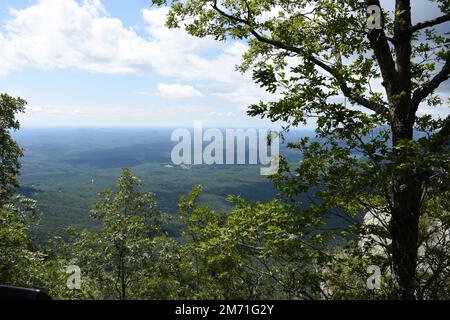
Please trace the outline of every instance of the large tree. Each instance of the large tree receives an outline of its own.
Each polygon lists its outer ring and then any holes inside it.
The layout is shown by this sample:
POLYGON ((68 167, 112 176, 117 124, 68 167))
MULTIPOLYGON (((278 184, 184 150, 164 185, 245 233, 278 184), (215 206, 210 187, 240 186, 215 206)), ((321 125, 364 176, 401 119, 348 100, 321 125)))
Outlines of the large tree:
POLYGON ((23 112, 26 104, 25 100, 18 98, 14 98, 6 94, 0 94, 0 205, 4 203, 14 194, 18 185, 17 176, 19 172, 20 166, 19 160, 22 155, 22 150, 11 136, 11 131, 19 129, 20 125, 16 118, 16 114, 23 112))
POLYGON ((252 70, 254 80, 269 91, 282 95, 278 101, 264 102, 250 106, 249 115, 267 117, 274 121, 283 121, 295 127, 314 117, 318 126, 316 130, 320 143, 304 140, 297 145, 304 153, 304 160, 295 169, 285 163, 274 180, 289 199, 312 189, 319 189, 320 205, 328 212, 335 211, 353 218, 364 212, 388 217, 385 229, 390 240, 388 251, 391 263, 393 298, 414 299, 418 291, 418 249, 422 240, 419 234, 419 219, 426 214, 430 201, 438 201, 441 207, 448 203, 449 153, 450 117, 438 118, 418 111, 421 106, 432 108, 443 104, 442 97, 436 94, 438 88, 450 77, 450 56, 448 36, 449 0, 420 1, 439 8, 442 14, 432 19, 413 23, 411 0, 396 0, 391 11, 380 0, 357 1, 307 0, 153 0, 158 5, 169 4, 171 8, 167 23, 172 28, 183 27, 191 34, 199 37, 212 36, 219 40, 239 39, 247 41, 249 46, 240 69, 244 71, 252 70), (375 15, 368 18, 368 7, 375 15), (380 17, 375 16, 379 8, 380 17))
POLYGON ((20 98, 15 98, 5 94, 0 94, 0 283, 14 285, 30 286, 42 284, 42 276, 44 272, 42 261, 43 257, 42 253, 36 250, 29 232, 36 226, 39 217, 35 201, 15 194, 19 185, 18 180, 20 165, 20 159, 23 154, 22 149, 11 135, 12 131, 19 129, 20 125, 16 117, 18 113, 24 112, 26 101, 20 98))
POLYGON ((66 259, 81 268, 83 275, 81 294, 83 298, 106 299, 116 299, 123 300, 133 298, 144 298, 141 295, 146 277, 145 270, 151 269, 154 252, 153 238, 159 230, 161 214, 156 209, 156 203, 152 193, 143 193, 139 190, 141 182, 138 178, 134 177, 129 169, 123 169, 117 183, 117 192, 106 190, 101 192, 99 201, 92 206, 92 217, 101 221, 101 228, 98 232, 86 231, 79 233, 74 230, 70 230, 70 234, 74 241, 67 248, 66 259))

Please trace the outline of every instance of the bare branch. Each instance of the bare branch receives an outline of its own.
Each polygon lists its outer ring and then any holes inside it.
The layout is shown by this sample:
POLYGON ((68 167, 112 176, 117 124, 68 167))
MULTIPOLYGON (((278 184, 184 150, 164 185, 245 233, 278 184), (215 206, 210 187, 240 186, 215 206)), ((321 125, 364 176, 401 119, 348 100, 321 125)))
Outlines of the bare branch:
POLYGON ((426 28, 432 27, 439 24, 450 21, 450 14, 447 14, 440 17, 433 19, 421 22, 422 23, 418 23, 410 28, 408 31, 410 34, 414 34, 413 33, 426 28))

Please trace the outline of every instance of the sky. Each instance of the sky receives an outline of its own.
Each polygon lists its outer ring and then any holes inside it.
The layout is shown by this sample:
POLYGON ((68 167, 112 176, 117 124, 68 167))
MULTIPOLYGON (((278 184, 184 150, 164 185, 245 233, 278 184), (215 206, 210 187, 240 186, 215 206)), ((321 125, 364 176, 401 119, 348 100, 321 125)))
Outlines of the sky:
MULTIPOLYGON (((131 127, 168 126, 172 127, 193 125, 194 121, 200 120, 207 126, 233 127, 274 126, 267 121, 246 116, 247 105, 260 101, 275 99, 253 83, 249 74, 242 75, 235 69, 247 47, 245 43, 233 41, 219 42, 209 38, 198 39, 188 35, 182 30, 170 30, 163 26, 168 9, 151 6, 148 0, 0 0, 0 91, 26 99, 28 103, 27 112, 19 118, 24 127, 83 126, 118 126, 131 127)), ((434 15, 434 10, 416 10, 424 17, 434 15)))

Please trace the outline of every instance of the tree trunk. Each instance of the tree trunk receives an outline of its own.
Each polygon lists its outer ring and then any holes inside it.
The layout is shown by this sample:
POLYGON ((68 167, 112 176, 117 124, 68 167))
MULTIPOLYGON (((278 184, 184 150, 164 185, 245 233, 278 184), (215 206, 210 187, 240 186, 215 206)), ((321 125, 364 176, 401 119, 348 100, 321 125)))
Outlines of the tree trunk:
MULTIPOLYGON (((415 299, 418 232, 420 212, 421 183, 414 172, 411 161, 414 156, 407 148, 400 148, 397 155, 400 166, 395 172, 393 179, 393 207, 390 225, 390 232, 392 240, 393 290, 394 298, 410 300, 415 299)), ((411 55, 412 51, 411 36, 408 30, 411 26, 411 15, 410 0, 396 0, 395 35, 395 67, 397 74, 396 79, 390 79, 395 91, 389 98, 391 105, 391 114, 392 142, 394 147, 399 146, 403 142, 413 141, 413 129, 417 107, 412 104, 412 92, 411 55)))
POLYGON ((393 278, 394 282, 394 294, 395 298, 411 300, 415 298, 415 281, 417 258, 418 227, 420 212, 420 202, 416 182, 414 177, 404 176, 400 178, 394 178, 394 193, 393 202, 394 206, 390 224, 390 231, 392 239, 393 278))
MULTIPOLYGON (((415 290, 416 284, 415 280, 417 260, 418 229, 420 213, 421 183, 416 177, 412 169, 408 168, 409 169, 399 170, 393 178, 393 209, 390 224, 390 232, 392 240, 393 280, 394 283, 393 298, 410 300, 415 299, 415 290)), ((401 141, 409 140, 413 140, 413 128, 412 123, 406 124, 403 122, 411 122, 403 119, 405 121, 398 121, 392 126, 393 138, 393 145, 398 146, 401 141)), ((398 155, 400 158, 400 164, 410 165, 411 158, 407 151, 400 151, 398 155)))

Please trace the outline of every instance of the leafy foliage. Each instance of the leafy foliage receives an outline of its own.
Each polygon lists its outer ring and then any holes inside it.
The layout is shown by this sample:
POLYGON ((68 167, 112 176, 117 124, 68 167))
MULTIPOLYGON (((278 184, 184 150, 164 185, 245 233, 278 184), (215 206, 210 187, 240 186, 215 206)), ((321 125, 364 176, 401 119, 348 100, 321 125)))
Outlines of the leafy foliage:
POLYGON ((19 98, 14 98, 5 94, 0 94, 0 205, 9 199, 15 192, 15 191, 18 186, 17 177, 20 167, 19 159, 22 155, 22 150, 11 137, 10 132, 12 130, 18 130, 20 126, 15 117, 17 113, 24 112, 24 108, 27 102, 19 98))
POLYGON ((434 28, 450 20, 448 1, 436 1, 442 16, 413 25, 411 1, 395 0, 395 11, 384 10, 379 0, 368 0, 363 4, 356 0, 336 1, 323 0, 309 1, 269 0, 210 0, 170 1, 158 0, 153 2, 159 5, 168 4, 171 8, 166 24, 173 28, 184 27, 191 35, 199 37, 211 36, 218 40, 246 40, 249 46, 239 70, 252 72, 254 81, 271 93, 278 93, 281 98, 277 101, 262 102, 250 106, 248 115, 265 117, 273 121, 285 121, 287 129, 301 125, 312 119, 316 120, 318 141, 310 142, 306 139, 293 146, 302 151, 303 159, 296 167, 284 162, 279 173, 273 177, 276 186, 281 189, 285 200, 295 202, 297 196, 315 190, 319 202, 315 210, 320 216, 341 215, 354 226, 348 230, 343 230, 347 237, 374 232, 361 223, 361 215, 387 215, 387 222, 381 227, 390 238, 391 282, 391 298, 412 299, 421 296, 416 274, 419 267, 420 219, 426 215, 426 203, 448 193, 450 117, 444 119, 418 114, 419 106, 435 107, 444 103, 435 90, 450 77, 450 54, 448 36, 434 28), (367 9, 369 5, 379 6, 382 13, 382 24, 380 29, 367 29, 367 9), (415 136, 414 130, 422 131, 419 137, 415 136))

